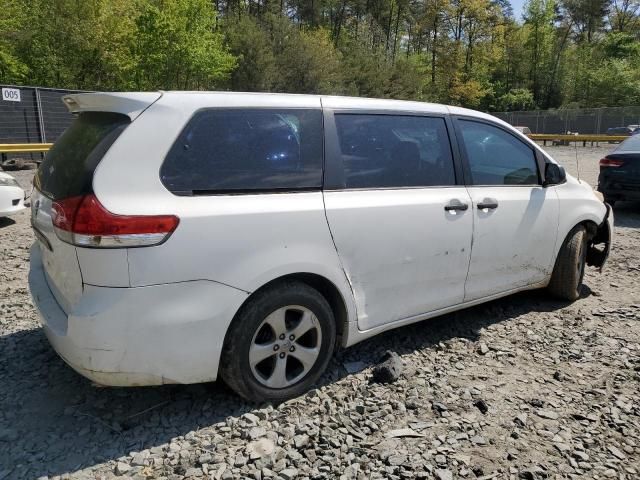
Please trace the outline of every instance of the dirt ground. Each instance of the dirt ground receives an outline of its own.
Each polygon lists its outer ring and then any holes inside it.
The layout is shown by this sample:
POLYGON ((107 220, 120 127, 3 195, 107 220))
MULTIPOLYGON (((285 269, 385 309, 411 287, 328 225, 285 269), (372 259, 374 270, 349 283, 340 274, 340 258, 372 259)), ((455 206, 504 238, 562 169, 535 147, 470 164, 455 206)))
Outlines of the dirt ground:
MULTIPOLYGON (((541 291, 528 292, 390 332, 338 353, 317 390, 276 407, 247 405, 222 384, 121 389, 96 387, 66 366, 50 348, 38 325, 27 287, 28 253, 33 239, 27 211, 10 220, 0 218, 0 479, 71 478, 215 478, 285 478, 428 478, 447 479, 640 478, 640 203, 620 203, 615 209, 616 237, 612 255, 603 274, 588 270, 583 297, 571 305, 555 301, 541 291), (371 368, 386 349, 399 352, 405 365, 405 377, 390 385, 371 384, 371 368)), ((581 177, 595 186, 599 161, 609 147, 577 148, 581 177)), ((572 173, 576 173, 576 150, 571 147, 547 148, 572 173)), ((29 187, 33 171, 15 172, 23 186, 29 187)))

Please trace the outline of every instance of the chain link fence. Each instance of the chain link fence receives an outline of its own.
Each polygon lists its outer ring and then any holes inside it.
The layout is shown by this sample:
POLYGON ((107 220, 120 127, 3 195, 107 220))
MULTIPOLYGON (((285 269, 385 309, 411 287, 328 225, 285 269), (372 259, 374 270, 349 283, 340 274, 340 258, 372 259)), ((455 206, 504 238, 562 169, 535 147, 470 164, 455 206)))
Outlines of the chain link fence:
POLYGON ((500 112, 491 114, 515 126, 529 127, 532 133, 541 134, 563 134, 568 132, 584 134, 606 134, 608 128, 623 127, 631 125, 640 125, 640 106, 632 106, 628 107, 608 107, 589 109, 568 109, 537 111, 500 112))
MULTIPOLYGON (((61 98, 66 94, 78 92, 77 90, 54 89, 8 85, 0 85, 2 96, 0 100, 0 143, 10 144, 17 143, 46 143, 55 142, 73 120, 73 115, 69 113, 61 98)), ((42 153, 20 153, 12 154, 2 154, 2 164, 16 158, 34 162, 41 160, 42 153)))

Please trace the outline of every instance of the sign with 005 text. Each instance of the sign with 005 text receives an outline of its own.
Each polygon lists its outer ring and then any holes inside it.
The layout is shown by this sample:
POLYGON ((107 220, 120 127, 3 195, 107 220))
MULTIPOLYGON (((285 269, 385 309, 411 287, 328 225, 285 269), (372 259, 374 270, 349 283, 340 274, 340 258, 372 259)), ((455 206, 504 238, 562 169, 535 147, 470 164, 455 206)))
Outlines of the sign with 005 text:
POLYGON ((20 90, 19 89, 11 88, 2 88, 2 99, 3 101, 7 101, 20 102, 21 100, 20 90))

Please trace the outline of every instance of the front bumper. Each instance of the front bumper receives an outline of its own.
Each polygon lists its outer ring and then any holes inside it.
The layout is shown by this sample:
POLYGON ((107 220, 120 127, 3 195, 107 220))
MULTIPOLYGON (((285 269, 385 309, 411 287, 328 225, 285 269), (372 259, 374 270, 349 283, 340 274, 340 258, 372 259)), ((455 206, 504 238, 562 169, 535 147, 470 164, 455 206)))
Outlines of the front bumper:
POLYGON ((215 380, 225 333, 235 312, 246 298, 245 292, 212 281, 198 281, 130 288, 114 288, 85 285, 81 299, 66 312, 60 307, 48 286, 38 245, 33 245, 31 252, 31 266, 29 276, 29 284, 34 304, 39 312, 44 331, 50 343, 63 360, 80 374, 99 384, 117 386, 159 385, 169 383, 197 383, 215 380))
POLYGON ((25 195, 23 190, 21 188, 12 186, 2 186, 0 189, 0 217, 10 216, 19 212, 25 209, 24 200, 25 195))
POLYGON ((598 267, 601 273, 608 258, 612 247, 614 232, 614 217, 612 207, 607 203, 605 203, 606 209, 606 214, 601 224, 599 225, 594 237, 589 242, 586 261, 588 265, 598 267))

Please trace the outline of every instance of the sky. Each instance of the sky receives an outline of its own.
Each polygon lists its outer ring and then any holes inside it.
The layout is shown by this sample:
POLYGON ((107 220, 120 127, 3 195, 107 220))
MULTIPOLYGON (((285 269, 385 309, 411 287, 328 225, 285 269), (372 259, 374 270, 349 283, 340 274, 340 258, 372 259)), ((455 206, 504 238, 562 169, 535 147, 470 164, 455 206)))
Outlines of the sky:
POLYGON ((522 16, 523 6, 526 0, 511 0, 511 2, 516 20, 520 21, 522 20, 522 16))

